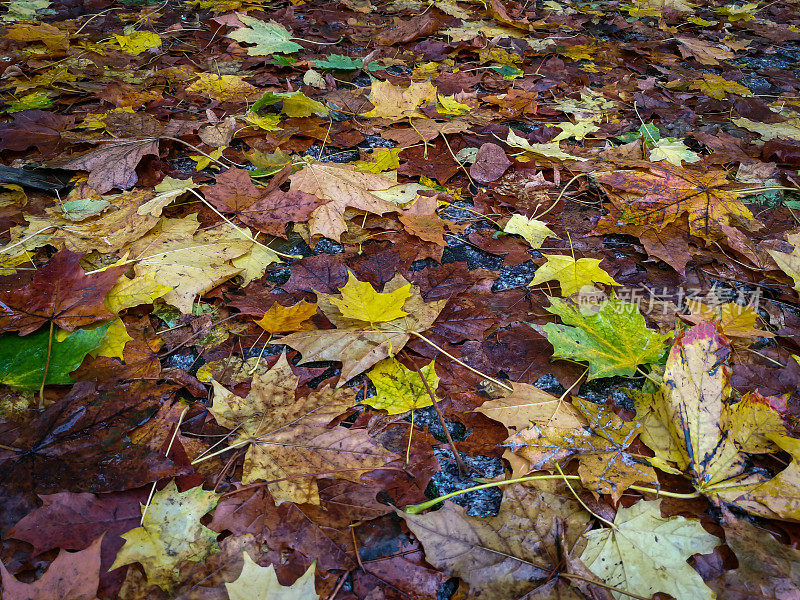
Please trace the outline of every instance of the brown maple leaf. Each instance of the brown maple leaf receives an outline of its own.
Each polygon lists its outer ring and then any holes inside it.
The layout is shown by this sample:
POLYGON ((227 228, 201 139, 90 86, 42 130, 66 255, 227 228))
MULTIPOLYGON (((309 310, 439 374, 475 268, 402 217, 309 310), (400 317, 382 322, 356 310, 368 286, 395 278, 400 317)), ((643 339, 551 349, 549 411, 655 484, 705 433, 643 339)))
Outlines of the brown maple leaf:
POLYGON ((0 331, 18 330, 21 335, 27 335, 46 323, 51 322, 68 331, 105 319, 113 318, 103 303, 107 293, 120 277, 124 267, 113 267, 91 275, 86 275, 79 263, 81 255, 63 249, 53 256, 50 261, 37 271, 30 283, 21 289, 0 293, 0 331))
POLYGON ((724 227, 752 220, 753 216, 741 201, 722 170, 695 171, 670 165, 652 165, 648 171, 634 170, 622 170, 601 174, 597 179, 606 189, 612 202, 621 212, 624 223, 651 227, 659 231, 675 221, 682 215, 688 215, 690 234, 706 239, 718 239, 724 236, 724 227))

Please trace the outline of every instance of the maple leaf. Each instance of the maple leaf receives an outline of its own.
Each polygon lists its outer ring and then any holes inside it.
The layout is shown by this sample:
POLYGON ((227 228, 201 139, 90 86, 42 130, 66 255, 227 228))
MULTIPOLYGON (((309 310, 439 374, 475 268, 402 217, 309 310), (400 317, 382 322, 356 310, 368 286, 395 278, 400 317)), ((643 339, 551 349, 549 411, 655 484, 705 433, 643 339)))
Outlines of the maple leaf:
MULTIPOLYGON (((394 358, 389 358, 378 363, 369 371, 368 376, 376 390, 376 396, 364 400, 365 403, 374 408, 387 410, 389 415, 395 415, 432 405, 430 396, 418 373, 406 367, 394 358)), ((425 378, 431 391, 435 393, 439 383, 439 379, 435 371, 434 360, 427 365, 420 367, 420 371, 425 378)))
POLYGON ((399 86, 394 86, 391 82, 373 80, 369 100, 375 107, 362 116, 369 117, 379 117, 394 120, 398 120, 408 117, 420 117, 424 116, 416 110, 421 106, 436 100, 437 90, 429 81, 411 83, 408 88, 403 89, 399 86))
POLYGON ((754 121, 746 118, 731 119, 733 123, 740 127, 760 134, 764 141, 769 141, 775 139, 779 139, 796 140, 800 139, 800 117, 796 117, 779 123, 766 123, 754 121))
POLYGON ((562 151, 558 142, 552 141, 548 143, 530 143, 524 137, 519 136, 509 129, 507 136, 506 143, 510 146, 522 149, 532 154, 536 157, 541 157, 547 159, 554 159, 558 161, 585 161, 587 159, 571 155, 562 151))
POLYGON ((787 235, 787 239, 794 247, 791 253, 785 253, 772 250, 768 250, 769 253, 783 272, 793 279, 794 283, 794 289, 800 293, 800 233, 787 235))
MULTIPOLYGON (((588 542, 580 558, 588 568, 608 585, 640 595, 649 596, 657 592, 666 592, 678 600, 712 600, 715 596, 700 576, 686 561, 693 554, 708 554, 721 543, 720 539, 706 532, 697 520, 678 517, 662 518, 660 511, 661 500, 647 501, 641 500, 631 507, 618 509, 614 521, 614 527, 589 531, 586 535, 588 542)), ((629 597, 623 593, 611 591, 614 598, 619 600, 629 597)))
POLYGON ((298 172, 291 176, 291 190, 313 195, 326 203, 313 211, 311 219, 309 223, 312 235, 320 235, 339 241, 341 234, 348 229, 344 219, 344 210, 349 207, 377 214, 400 211, 397 206, 375 195, 373 191, 386 190, 396 185, 396 181, 383 174, 360 173, 353 166, 311 162, 298 172))
POLYGON ((63 250, 56 254, 42 267, 38 269, 31 282, 20 289, 0 294, 0 331, 16 330, 25 336, 47 323, 52 323, 68 331, 113 317, 102 302, 106 294, 120 277, 123 267, 113 267, 87 276, 79 265, 80 255, 63 250))
POLYGON ((541 254, 546 258, 546 263, 537 269, 534 278, 528 286, 533 286, 547 281, 558 280, 560 284, 563 296, 571 296, 592 283, 603 283, 611 285, 620 285, 603 270, 599 266, 601 261, 597 259, 582 258, 577 260, 573 257, 568 255, 555 255, 541 254))
POLYGON ((563 140, 573 138, 578 141, 582 140, 589 134, 599 131, 600 127, 596 124, 595 119, 591 119, 581 120, 575 123, 565 122, 554 124, 563 131, 550 141, 554 142, 559 142, 563 140))
POLYGON ((737 518, 726 509, 723 509, 725 537, 726 544, 732 549, 738 560, 739 565, 737 569, 727 571, 717 578, 707 583, 724 600, 751 600, 755 598, 779 598, 787 593, 789 599, 796 590, 796 583, 800 566, 800 551, 779 541, 767 531, 743 518, 737 518))
POLYGON ((121 47, 123 51, 133 55, 138 55, 152 48, 156 48, 161 47, 162 41, 158 34, 148 31, 137 31, 129 35, 120 35, 114 34, 114 38, 117 43, 121 47))
POLYGON ((245 81, 241 76, 235 75, 219 75, 215 73, 202 72, 197 74, 199 79, 185 89, 188 92, 194 92, 204 95, 209 98, 223 102, 238 102, 254 98, 259 92, 258 88, 245 81))
POLYGON ((300 330, 308 328, 306 322, 314 316, 317 312, 317 305, 313 303, 309 303, 304 300, 290 307, 285 307, 277 303, 273 304, 264 314, 262 318, 256 322, 261 328, 270 333, 280 333, 300 330))
POLYGON ((697 324, 704 320, 709 321, 716 320, 721 330, 726 336, 739 338, 774 337, 773 333, 755 328, 755 323, 761 317, 752 306, 744 306, 731 302, 715 305, 688 299, 687 303, 691 314, 682 317, 687 321, 697 324))
MULTIPOLYGON (((227 224, 215 229, 198 232, 199 223, 196 214, 180 219, 162 219, 157 226, 146 235, 130 246, 131 257, 137 261, 134 268, 137 278, 152 272, 157 283, 173 288, 162 296, 165 301, 187 314, 191 312, 194 301, 199 296, 242 271, 242 266, 237 267, 229 262, 248 253, 254 245, 252 241, 244 237, 241 231, 227 224)), ((272 259, 268 256, 264 256, 264 262, 272 259)))
POLYGON ((107 309, 112 313, 116 314, 125 309, 145 304, 150 304, 174 288, 156 282, 156 272, 148 272, 143 275, 131 278, 123 276, 118 281, 107 293, 104 302, 107 309))
POLYGON ((218 549, 216 540, 217 534, 200 523, 200 518, 216 505, 219 497, 216 493, 206 491, 198 486, 179 493, 175 481, 171 480, 164 489, 155 492, 149 505, 142 505, 143 517, 141 526, 122 534, 125 544, 119 552, 111 569, 137 562, 143 566, 149 583, 169 591, 181 575, 177 568, 184 563, 201 561, 218 549))
POLYGON ((690 87, 704 93, 710 97, 719 100, 725 99, 728 93, 746 97, 753 95, 748 88, 738 83, 726 79, 718 75, 705 73, 702 79, 691 82, 690 87))
POLYGON ((245 14, 237 13, 237 17, 246 26, 226 35, 240 42, 255 45, 246 49, 249 56, 263 56, 277 53, 290 54, 302 49, 301 45, 291 41, 291 33, 282 26, 274 21, 265 22, 245 14))
MULTIPOLYGON (((371 327, 365 321, 344 316, 328 295, 319 294, 318 304, 330 321, 335 325, 337 329, 293 333, 282 338, 280 342, 296 349, 302 354, 304 363, 319 360, 333 360, 342 362, 342 373, 338 386, 404 347, 414 332, 421 333, 429 328, 447 303, 447 299, 425 303, 419 293, 419 288, 411 286, 411 294, 401 306, 408 315, 389 321, 376 323, 371 327)), ((383 295, 403 288, 409 283, 398 274, 384 286, 383 295)))
POLYGON ((107 141, 99 148, 80 155, 52 161, 47 166, 61 169, 84 170, 89 172, 88 184, 101 195, 115 188, 128 189, 134 186, 138 180, 136 168, 145 155, 158 155, 158 140, 154 138, 143 139, 116 139, 112 141, 107 141))
POLYGON ((230 600, 318 600, 319 596, 315 590, 315 562, 291 586, 283 586, 279 583, 273 566, 262 567, 255 562, 245 550, 244 555, 244 564, 239 576, 235 581, 225 584, 230 600))
POLYGON ((554 232, 549 228, 545 222, 534 219, 530 219, 519 214, 513 214, 503 228, 504 233, 520 235, 530 244, 533 249, 539 249, 546 238, 551 237, 557 238, 554 232))
POLYGON ((423 240, 445 247, 444 237, 445 223, 437 214, 438 202, 434 197, 419 196, 412 206, 406 208, 398 218, 408 232, 423 240))
POLYGON ((572 547, 581 535, 589 516, 568 492, 526 488, 518 484, 506 487, 498 515, 484 518, 467 516, 461 507, 446 501, 443 509, 422 515, 399 512, 413 534, 423 543, 426 560, 449 575, 462 578, 470 587, 470 597, 498 600, 531 597, 569 597, 569 585, 551 575, 560 568, 553 560, 562 555, 562 546, 572 547))
POLYGON ((558 298, 549 298, 551 305, 545 309, 559 316, 564 324, 549 323, 543 326, 549 342, 555 347, 554 357, 581 360, 589 363, 588 379, 618 375, 633 376, 638 365, 659 362, 663 356, 665 343, 670 337, 669 333, 663 335, 648 329, 637 305, 625 302, 613 295, 596 313, 584 314, 578 307, 558 298))
POLYGON ((678 167, 684 162, 691 163, 699 162, 701 158, 698 154, 690 150, 682 140, 678 140, 674 138, 664 138, 657 141, 650 150, 650 160, 654 162, 665 161, 678 167))
POLYGON ((56 600, 60 599, 79 600, 96 600, 99 583, 101 561, 100 555, 102 535, 84 550, 72 553, 62 550, 39 579, 31 583, 20 582, 9 573, 4 565, 0 561, 0 580, 3 586, 3 599, 8 600, 56 600))
POLYGON ((328 427, 330 422, 355 404, 355 394, 352 390, 324 388, 302 398, 294 398, 298 380, 283 355, 267 373, 255 376, 247 398, 238 397, 214 381, 214 402, 210 410, 219 424, 235 431, 231 438, 233 447, 247 446, 244 465, 243 483, 278 480, 267 485, 276 503, 287 502, 320 504, 315 475, 319 473, 327 477, 338 477, 358 482, 363 473, 385 464, 393 455, 373 441, 364 430, 328 427))
POLYGON ((409 314, 402 309, 405 302, 412 295, 411 285, 407 284, 392 291, 376 292, 371 283, 358 281, 351 271, 349 273, 348 280, 345 286, 340 289, 341 298, 330 297, 330 302, 338 308, 341 315, 345 318, 352 319, 370 324, 386 322, 401 318, 409 314))
POLYGON ((622 170, 602 174, 596 179, 608 188, 610 199, 621 210, 623 222, 651 227, 660 231, 683 215, 688 215, 690 234, 707 239, 714 239, 724 236, 726 227, 739 221, 746 222, 752 221, 752 214, 739 199, 738 195, 731 190, 724 171, 710 170, 703 172, 689 170, 670 165, 654 165, 647 171, 622 170))
POLYGON ((654 470, 644 458, 637 458, 626 451, 628 447, 642 431, 642 424, 636 421, 625 422, 609 408, 575 397, 572 403, 562 408, 556 421, 557 405, 551 418, 545 423, 541 418, 535 423, 511 436, 506 442, 516 456, 525 460, 528 466, 526 472, 547 468, 573 457, 579 457, 578 472, 585 487, 611 495, 616 503, 628 487, 638 483, 657 485, 658 481, 654 470), (580 425, 576 427, 561 427, 562 422, 578 421, 580 425))

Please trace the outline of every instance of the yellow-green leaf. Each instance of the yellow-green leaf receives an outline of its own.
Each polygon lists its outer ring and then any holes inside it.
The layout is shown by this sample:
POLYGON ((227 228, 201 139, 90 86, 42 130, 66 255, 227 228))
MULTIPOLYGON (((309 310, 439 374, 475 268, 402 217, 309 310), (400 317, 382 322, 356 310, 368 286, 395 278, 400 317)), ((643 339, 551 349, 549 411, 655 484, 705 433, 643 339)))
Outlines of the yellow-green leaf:
POLYGON ((340 289, 341 299, 331 298, 331 302, 340 310, 342 316, 368 323, 377 323, 391 321, 409 314, 401 309, 405 302, 412 294, 410 284, 405 285, 396 290, 386 293, 378 293, 369 282, 359 282, 350 271, 347 284, 340 289))
MULTIPOLYGON (((377 395, 363 402, 377 409, 385 409, 391 415, 401 414, 414 409, 432 405, 431 399, 419 375, 416 371, 407 368, 394 358, 388 358, 375 365, 368 375, 376 389, 377 395)), ((429 365, 423 366, 420 370, 431 390, 435 393, 438 386, 439 378, 435 372, 434 360, 429 365)))
POLYGON ((589 286, 594 283, 600 283, 612 285, 620 285, 599 266, 601 261, 597 259, 582 258, 577 260, 568 255, 551 255, 543 254, 547 262, 536 270, 535 276, 529 285, 534 286, 547 281, 558 280, 560 284, 563 296, 570 296, 580 291, 582 287, 589 286))
POLYGON ((264 567, 257 564, 245 550, 243 567, 239 576, 235 581, 225 584, 230 600, 318 600, 319 597, 315 590, 315 562, 311 564, 304 574, 289 586, 283 586, 279 583, 272 564, 264 567))

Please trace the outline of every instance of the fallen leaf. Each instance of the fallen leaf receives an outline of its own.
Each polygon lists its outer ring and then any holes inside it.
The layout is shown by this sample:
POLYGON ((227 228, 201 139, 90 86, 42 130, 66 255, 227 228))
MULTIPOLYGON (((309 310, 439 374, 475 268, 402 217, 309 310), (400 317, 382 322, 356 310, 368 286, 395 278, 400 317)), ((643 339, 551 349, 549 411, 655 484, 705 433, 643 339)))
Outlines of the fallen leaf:
POLYGON ((337 307, 343 317, 360 321, 371 325, 378 323, 392 321, 408 315, 403 309, 403 305, 412 294, 411 285, 407 284, 392 291, 376 292, 371 283, 358 281, 351 271, 346 285, 339 290, 341 298, 330 297, 330 302, 337 307))
POLYGON ((138 180, 136 169, 143 157, 147 155, 158 155, 158 140, 153 138, 142 139, 118 139, 106 142, 99 148, 80 155, 52 161, 47 166, 63 169, 82 170, 89 172, 88 184, 101 195, 115 188, 128 189, 134 186, 138 180))
MULTIPOLYGON (((588 543, 580 558, 591 571, 608 585, 643 596, 649 596, 657 592, 667 592, 677 600, 712 600, 715 596, 699 575, 686 561, 692 555, 710 553, 722 541, 705 531, 698 521, 679 516, 667 518, 661 517, 660 508, 661 500, 647 501, 641 500, 629 508, 619 507, 614 522, 614 528, 605 528, 589 531, 586 535, 588 543)), ((619 600, 629 597, 622 593, 611 591, 614 598, 619 600)))
POLYGON ((362 173, 350 166, 313 162, 307 164, 302 170, 291 176, 291 191, 297 191, 317 197, 325 203, 311 213, 312 217, 309 223, 312 235, 320 235, 339 241, 341 234, 348 230, 344 217, 344 211, 348 207, 376 214, 399 211, 397 206, 380 198, 371 192, 378 190, 386 190, 397 184, 385 174, 362 173))
POLYGON ((659 362, 663 355, 666 341, 670 338, 669 334, 663 335, 647 328, 645 321, 636 304, 624 302, 613 295, 608 301, 602 304, 598 312, 585 314, 577 307, 557 298, 550 298, 551 304, 546 310, 561 317, 563 324, 548 323, 542 327, 554 348, 554 357, 581 360, 589 363, 588 379, 618 375, 633 376, 638 365, 659 362))
POLYGON ((541 254, 546 259, 546 263, 537 269, 534 278, 528 286, 533 286, 547 281, 558 280, 560 284, 563 296, 571 296, 579 291, 585 286, 589 286, 593 283, 602 283, 610 285, 620 285, 599 266, 601 261, 597 259, 584 258, 578 259, 568 255, 561 255, 541 254))
POLYGON ((504 488, 504 498, 498 515, 484 518, 466 516, 463 508, 448 502, 440 510, 421 515, 399 512, 411 531, 423 544, 427 561, 452 576, 462 578, 470 587, 470 597, 492 600, 506 600, 510 598, 541 597, 571 598, 568 583, 552 575, 560 568, 557 562, 562 541, 568 547, 573 546, 582 533, 589 516, 569 493, 531 489, 517 484, 504 488))
POLYGON ((436 100, 437 90, 429 81, 412 83, 405 89, 388 81, 373 80, 369 97, 370 101, 375 107, 362 116, 367 117, 375 117, 398 120, 408 117, 424 117, 417 109, 428 103, 436 100))
POLYGON ((735 192, 731 190, 724 171, 710 170, 702 172, 664 165, 654 165, 647 171, 620 170, 600 175, 596 179, 608 189, 612 202, 621 210, 623 223, 649 226, 659 231, 685 214, 688 215, 690 232, 694 235, 706 239, 715 239, 723 236, 723 227, 740 222, 748 223, 754 218, 735 192))
POLYGON ((255 45, 247 48, 247 53, 251 56, 262 56, 275 53, 290 54, 302 49, 301 45, 291 41, 291 33, 282 26, 274 21, 265 22, 245 14, 237 13, 237 17, 245 26, 227 35, 240 42, 255 45))
POLYGON ((268 488, 276 502, 320 503, 316 481, 318 476, 337 477, 357 482, 369 470, 385 465, 392 455, 373 441, 365 431, 335 426, 329 429, 330 422, 355 404, 355 394, 352 390, 323 388, 303 398, 294 397, 298 381, 284 356, 266 373, 255 376, 248 398, 238 397, 214 381, 214 402, 210 410, 219 424, 236 432, 230 439, 233 447, 247 447, 242 482, 269 481, 268 488))
POLYGON ((173 479, 161 491, 156 491, 148 505, 142 505, 143 516, 141 526, 121 535, 126 543, 119 552, 111 569, 138 562, 144 569, 149 583, 168 591, 180 580, 179 567, 184 563, 201 561, 218 549, 216 540, 217 534, 200 523, 200 518, 216 506, 219 497, 216 493, 205 491, 199 486, 180 493, 173 479))
POLYGON ((657 141, 650 149, 650 159, 652 162, 665 161, 677 167, 681 166, 682 162, 693 163, 698 162, 702 159, 698 154, 690 150, 682 140, 678 140, 671 138, 664 138, 657 141))
MULTIPOLYGON (((418 373, 406 367, 394 358, 389 358, 378 363, 369 371, 368 376, 376 390, 376 395, 370 398, 366 398, 363 402, 376 409, 387 410, 389 415, 395 415, 432 405, 430 396, 418 373)), ((434 360, 427 365, 420 367, 420 371, 424 377, 431 391, 435 394, 439 381, 435 371, 434 360)))
POLYGON ((519 214, 513 214, 503 228, 504 233, 520 235, 530 244, 533 249, 539 249, 546 238, 549 237, 557 238, 554 232, 549 228, 545 222, 525 217, 519 214))
POLYGON ((254 562, 248 553, 244 551, 244 565, 238 578, 233 582, 225 584, 230 600, 318 600, 320 596, 316 593, 314 582, 315 564, 311 565, 307 571, 290 586, 283 586, 279 583, 272 565, 263 567, 254 562))
POLYGON ((142 275, 130 278, 123 276, 107 293, 104 302, 106 307, 111 313, 118 314, 123 310, 144 304, 150 304, 174 288, 156 282, 156 272, 148 272, 142 275))
POLYGON ((215 73, 202 72, 197 74, 199 79, 185 89, 188 92, 194 92, 215 100, 222 102, 241 102, 249 99, 253 99, 259 92, 258 88, 245 81, 241 76, 235 75, 219 75, 215 73))
POLYGON ((100 554, 102 535, 86 549, 78 552, 70 553, 62 549, 45 572, 38 580, 31 583, 20 582, 9 573, 4 565, 0 561, 0 574, 3 587, 3 599, 11 600, 96 600, 99 583, 100 562, 100 554))
POLYGON ((293 306, 285 307, 276 302, 267 310, 262 318, 255 323, 270 334, 296 331, 309 328, 307 321, 317 314, 317 305, 313 303, 309 303, 303 300, 293 306))
POLYGON ((0 331, 19 331, 21 335, 29 334, 45 324, 50 323, 70 331, 113 317, 103 304, 104 297, 119 278, 123 268, 113 267, 87 276, 79 264, 80 256, 64 249, 53 256, 45 265, 38 269, 31 282, 22 288, 0 294, 0 331))
POLYGON ((794 283, 794 289, 800 293, 800 234, 792 234, 787 236, 788 241, 795 247, 790 254, 767 249, 769 253, 783 272, 793 279, 794 283))

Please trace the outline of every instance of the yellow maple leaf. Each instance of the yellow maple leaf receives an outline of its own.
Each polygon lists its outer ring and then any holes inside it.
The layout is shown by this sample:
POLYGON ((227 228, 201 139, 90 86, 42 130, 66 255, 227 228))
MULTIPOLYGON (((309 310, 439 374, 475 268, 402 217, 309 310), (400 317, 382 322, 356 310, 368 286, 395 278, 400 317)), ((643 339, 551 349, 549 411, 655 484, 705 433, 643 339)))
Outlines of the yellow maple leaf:
POLYGON ((587 285, 594 283, 603 283, 611 285, 620 285, 603 270, 599 266, 601 261, 597 259, 582 258, 577 260, 567 255, 552 255, 542 254, 548 261, 536 270, 534 280, 528 285, 533 286, 547 281, 558 280, 561 286, 562 296, 571 296, 587 285))
POLYGON ((375 81, 372 85, 369 100, 374 105, 373 109, 362 116, 369 117, 377 117, 398 120, 407 117, 423 117, 417 110, 419 107, 435 100, 437 95, 437 90, 429 81, 412 83, 406 90, 387 81, 375 81))
POLYGON ((138 561, 144 568, 148 582, 169 591, 180 577, 179 565, 189 562, 203 561, 205 557, 218 549, 216 541, 217 533, 201 524, 199 519, 215 506, 219 498, 217 494, 195 487, 179 494, 174 479, 163 489, 155 493, 142 518, 142 525, 122 535, 125 542, 110 570, 138 561))
POLYGON ((156 48, 161 46, 162 42, 161 38, 155 33, 147 31, 138 31, 128 35, 114 35, 115 40, 124 52, 134 55, 138 55, 152 48, 156 48))
POLYGON ((197 74, 198 80, 186 88, 186 92, 195 92, 214 100, 222 102, 237 102, 248 99, 260 94, 260 90, 247 82, 242 77, 235 75, 218 75, 214 73, 202 72, 197 74))
POLYGON ((772 250, 767 250, 775 261, 780 269, 794 280, 794 289, 800 293, 800 234, 787 235, 787 240, 795 247, 791 253, 785 253, 772 250))
POLYGON ((106 357, 113 357, 123 359, 124 348, 126 343, 134 339, 128 334, 125 325, 122 320, 118 318, 110 323, 104 337, 97 348, 89 353, 93 357, 103 356, 106 357))
POLYGON ((369 323, 386 322, 409 315, 402 308, 405 302, 412 294, 410 284, 405 285, 391 292, 385 293, 378 293, 369 282, 359 282, 350 271, 347 284, 339 290, 341 294, 341 299, 331 298, 331 302, 337 307, 343 316, 349 318, 369 323))
POLYGON ((774 337, 774 334, 756 328, 755 325, 759 315, 752 306, 744 306, 731 302, 715 305, 710 305, 691 299, 687 301, 688 307, 692 314, 684 318, 691 322, 698 323, 702 320, 716 320, 724 334, 730 337, 746 338, 761 337, 774 337))
POLYGON ((739 96, 747 97, 752 95, 750 91, 747 87, 714 74, 703 74, 703 79, 699 79, 691 82, 690 87, 704 93, 710 97, 719 100, 724 100, 728 92, 739 96))
POLYGON ((315 567, 316 561, 309 566, 305 573, 301 576, 290 586, 282 586, 279 582, 275 573, 273 565, 262 567, 255 562, 245 550, 243 567, 239 576, 235 581, 225 584, 230 600, 318 600, 319 597, 315 590, 315 567))
POLYGON ((289 307, 285 307, 277 303, 273 304, 265 313, 262 319, 255 321, 260 327, 271 334, 295 331, 310 328, 305 326, 307 321, 317 313, 317 305, 303 300, 298 303, 289 307))
MULTIPOLYGON (((376 364, 368 375, 376 389, 377 395, 363 402, 374 408, 387 410, 389 415, 395 415, 404 413, 414 409, 432 405, 431 399, 419 375, 416 371, 407 368, 394 358, 388 358, 376 364)), ((420 370, 431 390, 435 393, 439 380, 435 372, 434 360, 420 370)))
POLYGON ((513 214, 502 230, 506 233, 519 235, 529 242, 532 248, 539 249, 546 238, 551 237, 557 238, 554 232, 549 228, 545 222, 534 219, 529 219, 519 214, 513 214))
POLYGON ((130 279, 123 277, 109 290, 104 301, 105 306, 111 312, 117 314, 122 310, 143 304, 150 304, 174 288, 158 283, 155 272, 148 272, 140 276, 130 279))
POLYGON ((599 126, 596 124, 594 119, 579 120, 576 123, 566 122, 559 123, 555 126, 562 130, 551 142, 558 142, 570 138, 577 140, 582 140, 588 135, 599 130, 599 126))

